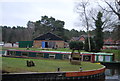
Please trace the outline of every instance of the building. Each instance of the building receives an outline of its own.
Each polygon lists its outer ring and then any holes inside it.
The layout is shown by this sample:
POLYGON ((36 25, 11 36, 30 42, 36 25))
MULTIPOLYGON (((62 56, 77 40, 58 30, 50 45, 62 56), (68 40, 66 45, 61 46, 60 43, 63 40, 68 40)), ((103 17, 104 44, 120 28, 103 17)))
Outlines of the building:
POLYGON ((111 38, 106 39, 104 40, 104 44, 103 49, 120 49, 120 40, 118 40, 116 41, 111 38))
POLYGON ((70 41, 80 41, 84 43, 85 43, 85 39, 87 38, 87 35, 82 35, 78 37, 72 37, 70 41))
POLYGON ((54 33, 49 33, 51 32, 44 34, 34 39, 33 46, 36 48, 64 48, 64 40, 58 36, 53 34, 54 33))

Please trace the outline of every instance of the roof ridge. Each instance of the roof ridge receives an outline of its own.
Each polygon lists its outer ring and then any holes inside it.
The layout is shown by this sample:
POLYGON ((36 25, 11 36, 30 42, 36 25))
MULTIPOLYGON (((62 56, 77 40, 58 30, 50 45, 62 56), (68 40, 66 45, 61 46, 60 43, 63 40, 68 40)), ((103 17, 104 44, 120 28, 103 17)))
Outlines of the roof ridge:
POLYGON ((33 40, 46 40, 46 38, 51 38, 51 40, 64 40, 62 38, 50 32, 46 32, 48 33, 43 34, 38 37, 37 37, 33 40), (49 34, 50 34, 50 35, 49 36, 49 34))

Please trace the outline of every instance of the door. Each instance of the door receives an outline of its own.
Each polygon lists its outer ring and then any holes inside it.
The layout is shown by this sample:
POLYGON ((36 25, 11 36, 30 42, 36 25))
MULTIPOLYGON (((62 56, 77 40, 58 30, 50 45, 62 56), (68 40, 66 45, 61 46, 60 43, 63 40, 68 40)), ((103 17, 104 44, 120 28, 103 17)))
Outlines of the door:
POLYGON ((48 42, 45 42, 45 48, 48 48, 48 42))
POLYGON ((42 48, 45 48, 45 43, 46 42, 42 41, 42 48))

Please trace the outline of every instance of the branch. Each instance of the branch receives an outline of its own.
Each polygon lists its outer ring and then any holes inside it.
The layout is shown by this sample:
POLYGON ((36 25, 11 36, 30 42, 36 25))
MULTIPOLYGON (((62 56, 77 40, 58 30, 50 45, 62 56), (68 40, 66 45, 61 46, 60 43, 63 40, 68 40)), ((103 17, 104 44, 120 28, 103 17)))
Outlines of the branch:
POLYGON ((107 4, 112 10, 116 15, 119 15, 119 13, 115 11, 113 7, 106 1, 105 1, 107 4))
POLYGON ((106 11, 107 12, 112 12, 114 11, 109 11, 104 8, 98 3, 98 4, 102 10, 106 11))

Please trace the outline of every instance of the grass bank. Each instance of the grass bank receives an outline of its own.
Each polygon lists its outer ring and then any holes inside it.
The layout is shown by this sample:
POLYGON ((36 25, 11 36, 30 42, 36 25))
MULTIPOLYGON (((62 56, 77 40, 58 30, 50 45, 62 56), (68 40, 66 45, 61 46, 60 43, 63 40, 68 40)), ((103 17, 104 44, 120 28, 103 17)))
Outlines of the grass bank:
MULTIPOLYGON (((44 49, 40 48, 29 48, 29 50, 36 51, 46 50, 49 51, 64 51, 71 52, 72 50, 68 48, 61 48, 55 49, 51 49, 47 48, 49 49, 43 48, 44 49)), ((17 48, 13 47, 3 47, 2 50, 12 49, 21 50, 27 50, 27 48, 19 48, 15 47, 17 48)))
POLYGON ((81 61, 82 65, 71 65, 69 61, 70 60, 55 60, 51 59, 53 60, 49 59, 32 59, 18 58, 2 57, 1 56, 2 60, 2 69, 3 71, 12 72, 53 72, 57 71, 58 66, 59 67, 61 71, 79 71, 80 66, 82 66, 82 67, 84 71, 89 70, 93 70, 97 69, 102 68, 102 65, 94 63, 86 62, 82 62, 81 61), (32 67, 27 67, 26 62, 27 60, 31 60, 34 61, 34 62, 36 66, 32 67))
MULTIPOLYGON (((68 52, 72 52, 72 50, 68 48, 63 48, 51 49, 47 48, 49 49, 45 48, 41 49, 43 48, 29 48, 29 50, 35 51, 39 51, 43 50, 48 51, 59 51, 68 52)), ((27 50, 27 48, 23 48, 11 47, 3 47, 2 49, 3 51, 6 50, 10 49, 23 50, 27 50)), ((85 50, 80 50, 83 52, 85 50)), ((74 51, 79 52, 77 50, 74 51)))

